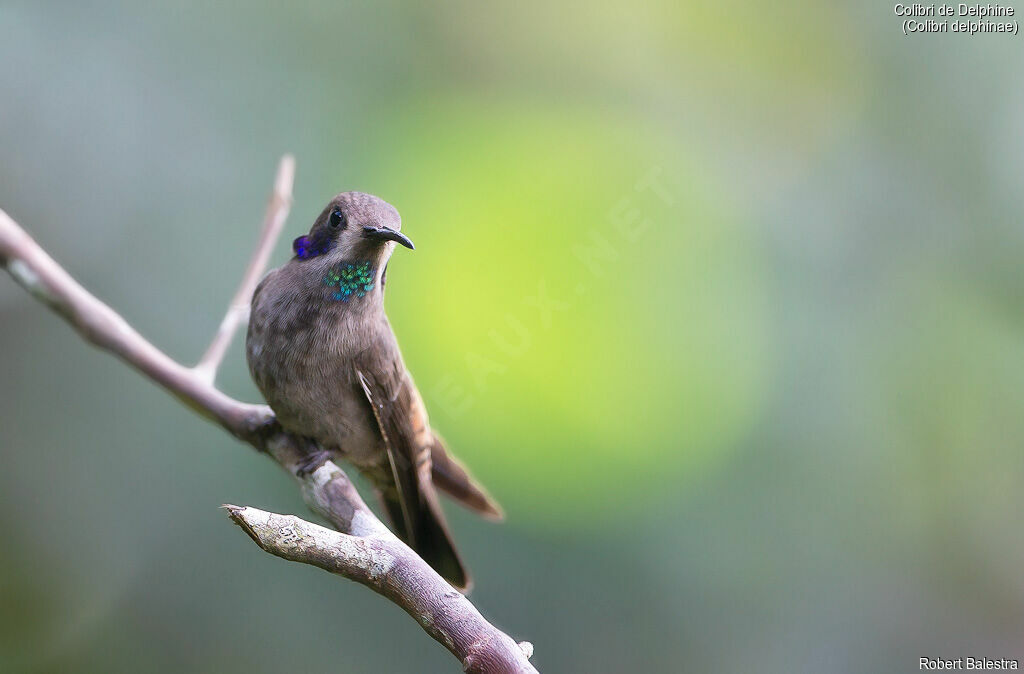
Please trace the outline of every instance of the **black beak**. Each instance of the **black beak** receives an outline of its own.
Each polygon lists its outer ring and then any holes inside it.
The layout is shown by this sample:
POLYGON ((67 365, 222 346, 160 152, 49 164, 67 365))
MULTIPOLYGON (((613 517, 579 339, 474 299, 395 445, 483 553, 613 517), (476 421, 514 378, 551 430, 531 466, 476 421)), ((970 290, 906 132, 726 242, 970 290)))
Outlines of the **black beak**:
POLYGON ((415 249, 412 241, 406 236, 400 232, 386 227, 363 226, 364 236, 380 240, 387 240, 394 241, 411 250, 415 249))

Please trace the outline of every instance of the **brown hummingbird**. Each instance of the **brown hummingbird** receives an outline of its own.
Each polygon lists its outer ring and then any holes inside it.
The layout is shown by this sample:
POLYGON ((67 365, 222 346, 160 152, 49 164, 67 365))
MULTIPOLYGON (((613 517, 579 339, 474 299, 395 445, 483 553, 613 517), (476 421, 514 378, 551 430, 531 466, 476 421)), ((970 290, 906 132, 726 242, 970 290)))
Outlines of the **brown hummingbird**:
POLYGON ((401 219, 395 207, 372 195, 347 191, 334 197, 315 221, 309 233, 293 241, 294 258, 266 275, 253 296, 246 343, 247 359, 252 377, 285 430, 307 439, 318 448, 357 467, 375 487, 397 534, 456 588, 467 591, 471 580, 452 542, 435 489, 440 488, 464 506, 490 519, 502 519, 501 508, 446 449, 442 440, 430 427, 424 403, 403 361, 383 306, 387 264, 397 244, 413 250, 413 243, 401 230, 401 219))

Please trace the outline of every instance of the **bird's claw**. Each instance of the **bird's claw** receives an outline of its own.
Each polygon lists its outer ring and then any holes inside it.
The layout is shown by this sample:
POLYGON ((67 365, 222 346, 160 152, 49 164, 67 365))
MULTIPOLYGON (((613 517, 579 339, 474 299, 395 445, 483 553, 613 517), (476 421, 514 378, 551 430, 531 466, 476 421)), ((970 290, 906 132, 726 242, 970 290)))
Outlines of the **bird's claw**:
POLYGON ((327 451, 320 449, 311 451, 298 461, 294 470, 296 477, 304 479, 313 473, 331 459, 330 455, 327 451))

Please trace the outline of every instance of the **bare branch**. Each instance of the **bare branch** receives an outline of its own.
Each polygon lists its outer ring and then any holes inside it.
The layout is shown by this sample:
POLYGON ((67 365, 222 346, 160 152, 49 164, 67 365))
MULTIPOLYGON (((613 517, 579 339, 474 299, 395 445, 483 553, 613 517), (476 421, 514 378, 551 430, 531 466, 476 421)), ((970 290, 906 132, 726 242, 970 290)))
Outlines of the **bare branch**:
POLYGON ((231 518, 266 552, 287 560, 309 564, 363 584, 402 607, 435 639, 441 643, 463 663, 465 672, 537 673, 529 661, 533 646, 527 642, 519 644, 486 621, 473 604, 429 567, 423 568, 421 559, 407 546, 388 531, 368 536, 351 536, 325 528, 293 516, 276 514, 253 508, 225 505, 231 518))
POLYGON ((240 284, 210 345, 194 369, 201 378, 210 383, 215 381, 217 370, 224 357, 238 326, 247 319, 252 296, 266 268, 272 251, 282 230, 291 207, 295 168, 294 156, 285 155, 280 160, 273 190, 266 211, 259 241, 240 284))
POLYGON ((273 414, 268 406, 246 404, 230 398, 196 375, 194 371, 176 362, 145 339, 117 313, 82 287, 57 263, 8 215, 0 209, 0 262, 19 284, 65 319, 87 341, 115 355, 166 389, 199 414, 218 423, 234 435, 244 438, 273 420, 273 414))
POLYGON ((365 504, 343 471, 305 440, 283 431, 268 406, 244 403, 227 396, 213 386, 215 372, 238 325, 244 320, 244 309, 263 270, 287 214, 295 162, 288 156, 282 159, 259 245, 217 334, 197 368, 180 365, 140 335, 119 314, 84 289, 9 216, 0 209, 0 263, 18 283, 68 322, 85 340, 113 354, 162 387, 200 415, 221 425, 228 432, 270 456, 298 480, 307 504, 339 531, 334 532, 294 517, 286 517, 248 508, 228 507, 232 517, 264 550, 283 558, 313 564, 371 587, 411 614, 429 634, 459 658, 468 673, 536 672, 528 660, 534 650, 528 642, 517 643, 488 623, 468 600, 455 590, 424 561, 389 531, 365 504))

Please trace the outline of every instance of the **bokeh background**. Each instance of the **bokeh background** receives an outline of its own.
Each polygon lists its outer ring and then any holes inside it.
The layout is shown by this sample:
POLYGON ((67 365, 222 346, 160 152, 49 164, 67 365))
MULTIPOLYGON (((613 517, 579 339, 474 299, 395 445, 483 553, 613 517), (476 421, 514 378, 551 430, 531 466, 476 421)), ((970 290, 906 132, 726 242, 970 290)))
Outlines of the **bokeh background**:
MULTIPOLYGON (((450 507, 452 527, 477 580, 474 601, 497 625, 536 646, 535 663, 545 672, 915 672, 919 656, 1024 658, 1024 414, 1024 275, 1024 66, 1020 38, 997 35, 904 37, 890 4, 787 1, 428 3, 5 2, 0 3, 0 203, 83 283, 174 357, 193 362, 207 345, 250 254, 278 157, 292 151, 299 161, 295 204, 275 264, 334 193, 352 188, 379 194, 397 206, 418 250, 392 263, 386 305, 438 430, 507 508, 508 522, 497 527, 450 507)), ((262 554, 217 509, 225 501, 309 516, 287 476, 76 335, 7 279, 0 278, 0 672, 450 672, 458 665, 399 609, 357 585, 262 554)), ((236 342, 220 378, 229 393, 257 400, 236 342)))

